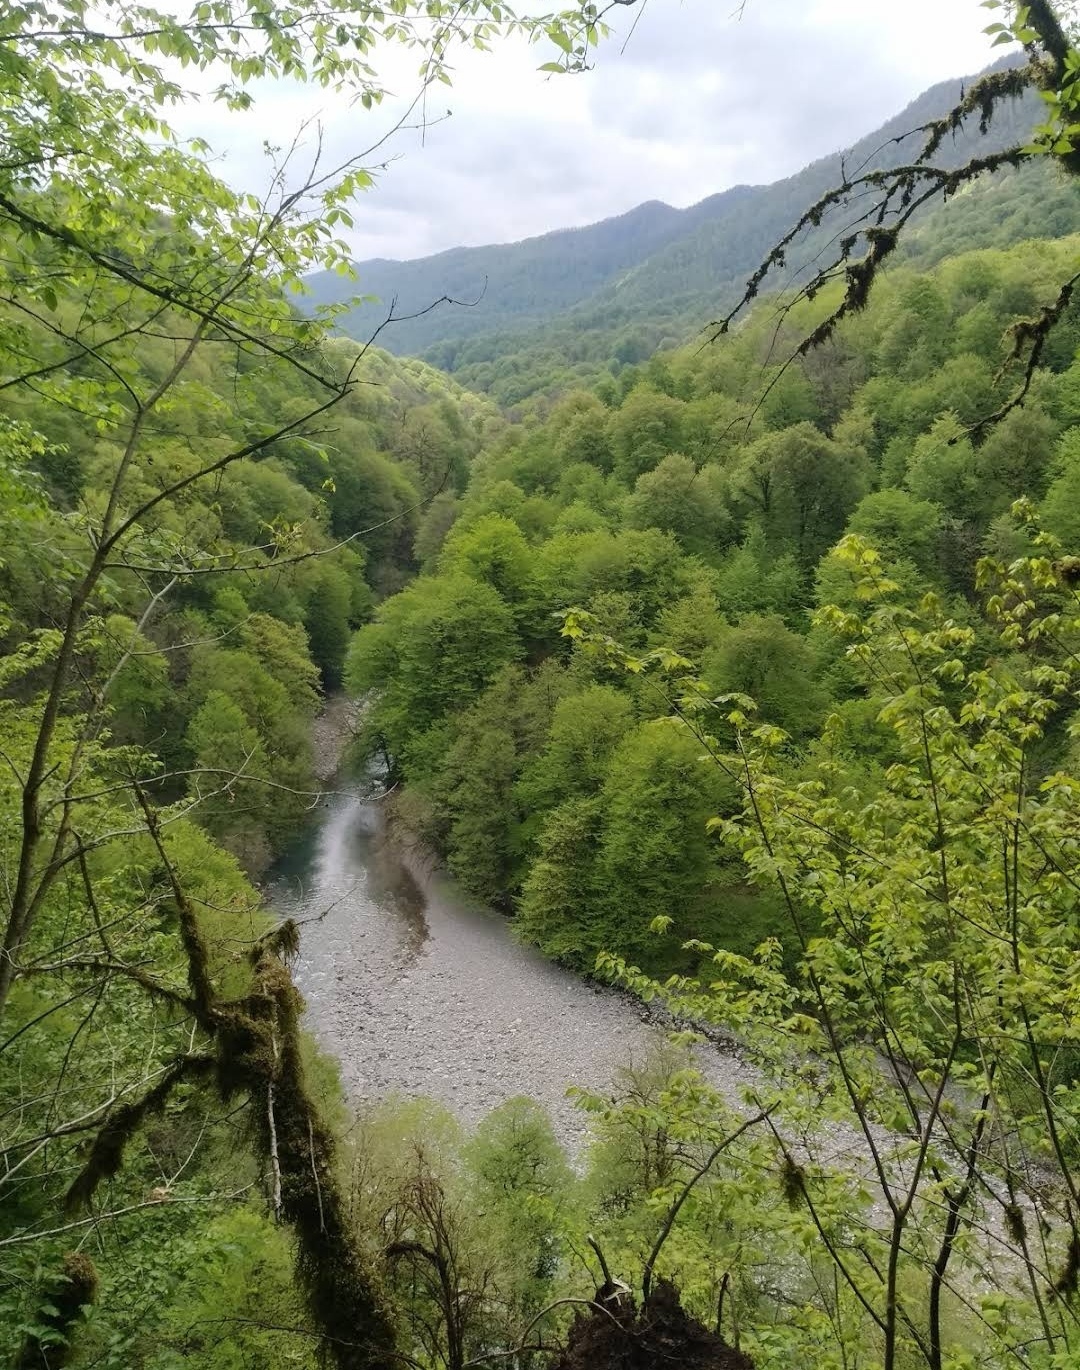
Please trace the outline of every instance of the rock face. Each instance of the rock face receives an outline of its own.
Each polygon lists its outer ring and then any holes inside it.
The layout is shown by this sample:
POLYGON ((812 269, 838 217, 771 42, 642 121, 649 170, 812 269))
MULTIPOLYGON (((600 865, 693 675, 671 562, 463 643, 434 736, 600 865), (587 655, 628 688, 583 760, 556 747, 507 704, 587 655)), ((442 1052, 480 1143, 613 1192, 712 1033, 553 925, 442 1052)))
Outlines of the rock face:
POLYGON ((596 1304, 587 1314, 578 1317, 571 1328, 565 1353, 552 1365, 552 1370, 657 1370, 661 1367, 677 1367, 681 1370, 754 1370, 753 1362, 683 1310, 677 1290, 670 1282, 659 1280, 639 1313, 631 1299, 610 1285, 597 1291, 596 1304))

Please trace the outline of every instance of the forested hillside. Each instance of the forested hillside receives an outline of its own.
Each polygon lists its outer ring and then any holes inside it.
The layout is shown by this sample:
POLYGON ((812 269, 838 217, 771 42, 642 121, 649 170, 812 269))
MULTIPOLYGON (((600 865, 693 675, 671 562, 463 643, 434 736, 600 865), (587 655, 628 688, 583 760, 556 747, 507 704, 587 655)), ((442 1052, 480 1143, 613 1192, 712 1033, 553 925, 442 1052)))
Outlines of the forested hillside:
POLYGON ((561 632, 560 611, 576 605, 630 652, 664 646, 699 664, 709 697, 736 692, 756 700, 762 719, 785 730, 808 780, 823 761, 815 739, 828 716, 849 721, 851 765, 873 772, 891 759, 887 736, 871 728, 865 691, 828 632, 810 625, 814 609, 850 596, 832 547, 847 533, 864 536, 883 553, 886 571, 912 598, 933 590, 961 622, 975 622, 975 562, 986 553, 1008 556, 1021 547, 1007 511, 1021 495, 1044 502, 1044 526, 1070 543, 1076 535, 1075 433, 1080 319, 1074 313, 1054 336, 1030 399, 976 443, 967 429, 1009 397, 1015 381, 1000 374, 1002 338, 1012 323, 1035 312, 1080 246, 1078 238, 958 255, 928 272, 896 268, 863 316, 828 345, 784 369, 807 313, 791 315, 779 333, 766 303, 729 342, 659 354, 596 389, 565 394, 543 422, 509 428, 475 460, 464 495, 440 494, 425 517, 424 574, 382 605, 351 647, 347 679, 356 693, 377 690, 365 737, 407 784, 398 804, 471 891, 518 911, 518 928, 550 952, 588 971, 605 947, 662 970, 695 964, 648 934, 654 917, 671 914, 678 932, 745 953, 785 927, 786 914, 747 889, 741 867, 704 835, 707 816, 739 808, 742 795, 718 773, 706 784, 697 763, 701 744, 655 720, 663 702, 652 687, 573 650, 561 632))
MULTIPOLYGON (((346 267, 349 206, 373 178, 361 155, 332 170, 279 152, 263 199, 223 182, 207 145, 178 137, 168 111, 214 93, 224 118, 302 78, 363 118, 389 94, 375 67, 390 43, 421 61, 421 89, 451 77, 458 49, 533 39, 550 74, 585 79, 604 30, 595 5, 519 15, 500 0, 407 0, 328 11, 212 2, 185 19, 126 0, 57 0, 0 15, 0 1356, 18 1369, 375 1370, 790 1370, 1073 1370, 1080 1355, 1080 939, 1076 855, 1080 848, 1080 236, 1071 233, 1080 160, 1080 55, 1067 6, 992 4, 991 37, 1024 55, 973 84, 951 111, 939 90, 899 120, 942 119, 826 200, 834 163, 763 191, 738 190, 683 215, 655 203, 585 235, 581 277, 559 269, 564 236, 543 242, 530 291, 515 251, 500 255, 517 323, 577 301, 521 347, 477 338, 435 367, 344 338, 294 306, 303 280, 346 267), (284 851, 342 797, 346 847, 373 795, 387 843, 437 863, 499 918, 471 910, 463 973, 480 976, 486 938, 510 928, 541 987, 559 982, 630 1017, 587 1011, 565 1028, 591 1050, 602 1023, 633 1021, 653 1045, 596 1087, 569 1090, 586 1128, 572 1155, 530 1092, 551 998, 476 1128, 425 1098, 346 1098, 339 1066, 378 1055, 383 1004, 340 982, 373 943, 300 982, 305 940, 352 892, 300 916, 276 916, 263 883, 284 851), (338 1063, 315 1043, 298 982, 311 997, 350 993, 358 1016, 338 1063), (341 690, 357 705, 349 767, 315 753, 315 720, 341 690), (802 246, 816 266, 795 297, 770 295, 777 254, 802 246), (728 331, 685 345, 687 328, 746 297, 728 331), (839 238, 823 215, 861 215, 839 238)), ((409 958, 390 959, 399 997, 413 993, 409 958)))
MULTIPOLYGON (((673 240, 681 239, 701 221, 725 216, 743 198, 754 194, 750 186, 728 190, 684 211, 652 200, 618 217, 578 229, 559 230, 525 243, 454 249, 413 262, 375 260, 354 265, 364 290, 378 299, 350 310, 341 319, 343 329, 361 340, 379 321, 379 310, 396 297, 402 314, 416 313, 444 294, 470 307, 451 307, 403 322, 396 334, 395 352, 417 353, 447 338, 456 339, 489 330, 499 322, 525 329, 578 303, 609 282, 625 275, 673 240)), ((348 293, 341 278, 323 274, 310 278, 308 303, 315 307, 341 300, 348 293)))
MULTIPOLYGON (((0 1356, 27 1365, 58 1365, 64 1325, 39 1309, 70 1273, 70 1318, 101 1295, 102 1316, 90 1319, 79 1343, 85 1363, 113 1366, 233 1363, 236 1355, 273 1363, 274 1332, 195 1332, 204 1317, 247 1316, 271 1302, 279 1319, 303 1323, 303 1298, 292 1278, 292 1245, 256 1206, 245 1203, 256 1173, 212 1103, 185 1086, 148 1130, 110 1193, 109 1208, 163 1207, 153 1223, 117 1228, 124 1258, 94 1249, 103 1282, 63 1235, 31 1240, 15 1234, 56 1225, 65 1192, 84 1163, 111 1177, 117 1163, 84 1146, 86 1129, 111 1116, 121 1127, 132 1090, 165 1082, 191 1042, 184 986, 191 973, 174 929, 187 908, 200 909, 197 938, 216 994, 244 993, 243 955, 272 928, 252 885, 312 812, 323 782, 311 730, 327 691, 339 688, 349 636, 414 570, 414 540, 423 510, 438 493, 464 490, 469 462, 504 426, 494 409, 424 364, 369 350, 362 360, 364 382, 318 424, 266 442, 258 461, 236 460, 201 482, 187 478, 267 432, 268 414, 286 423, 323 407, 324 387, 286 360, 250 358, 208 340, 185 356, 182 376, 173 376, 182 321, 157 312, 153 333, 123 308, 109 311, 109 333, 125 322, 124 391, 149 393, 169 377, 169 403, 147 421, 134 448, 123 403, 108 411, 99 370, 68 360, 54 339, 64 312, 44 313, 18 340, 48 364, 48 386, 18 388, 5 405, 0 597, 4 660, 2 809, 5 871, 16 869, 18 796, 31 761, 67 604, 87 558, 87 533, 114 501, 120 519, 143 513, 111 560, 77 642, 78 680, 65 692, 46 810, 78 823, 77 863, 53 857, 39 877, 42 894, 5 1013, 2 1071, 5 1256, 0 1291, 0 1356), (134 827, 135 797, 146 808, 148 828, 134 827), (43 1151, 57 1109, 64 1121, 43 1151), (43 976, 57 956, 66 970, 43 976)), ((329 375, 347 375, 359 349, 339 340, 316 359, 329 375)), ((315 1090, 333 1107, 338 1099, 330 1066, 311 1059, 315 1090)))
MULTIPOLYGON (((701 230, 685 243, 678 243, 587 303, 525 333, 502 331, 454 342, 436 343, 423 354, 432 364, 451 371, 463 385, 489 395, 511 411, 526 410, 531 399, 557 393, 569 382, 593 386, 606 376, 649 359, 655 352, 708 336, 707 325, 732 306, 743 283, 736 267, 723 285, 717 286, 716 262, 724 261, 729 230, 733 243, 741 243, 743 233, 767 250, 769 235, 759 235, 759 222, 753 214, 735 211, 731 219, 701 230)), ((931 265, 945 255, 977 246, 1009 246, 1031 237, 1066 236, 1080 229, 1076 188, 1053 167, 1038 163, 999 173, 965 189, 946 209, 930 206, 908 235, 901 253, 913 263, 931 265)), ((774 272, 774 286, 787 286, 807 278, 820 251, 837 238, 836 226, 803 239, 784 273, 774 272)), ((785 223, 784 206, 776 206, 775 228, 785 223)), ((814 178, 816 185, 832 186, 836 180, 814 178)), ((752 253, 739 261, 755 261, 752 253)))
MULTIPOLYGON (((152 750, 165 773, 155 787, 163 800, 196 799, 201 823, 254 875, 260 874, 309 806, 316 789, 309 729, 324 690, 339 687, 350 631, 369 618, 377 598, 395 591, 412 572, 414 535, 431 498, 463 489, 470 460, 502 425, 494 409, 422 363, 371 352, 364 359, 365 385, 347 398, 315 439, 303 435, 270 443, 259 462, 232 464, 211 483, 165 494, 144 526, 143 543, 117 560, 91 652, 102 665, 114 664, 112 739, 137 751, 152 750), (177 555, 182 560, 175 584, 142 622, 145 577, 177 555), (250 788, 238 795, 224 780, 234 769, 278 791, 272 806, 250 788)), ((36 499, 30 510, 11 502, 2 514, 8 551, 0 571, 5 652, 15 654, 61 616, 64 583, 47 573, 52 557, 78 558, 78 511, 104 507, 124 451, 105 431, 89 430, 79 409, 45 402, 32 389, 9 404, 9 433, 35 433, 23 470, 36 499)), ((223 367, 220 351, 208 345, 192 355, 168 415, 154 421, 152 448, 128 470, 126 501, 152 500, 214 451, 241 443, 260 413, 304 413, 319 403, 312 383, 288 368, 250 369, 241 361, 223 367)), ((167 340, 143 339, 130 357, 130 382, 150 384, 167 371, 175 352, 167 340)), ((358 350, 345 341, 333 345, 326 360, 344 374, 358 350)), ((68 392, 78 386, 78 373, 61 368, 50 373, 53 384, 68 392)))
MULTIPOLYGON (((915 155, 918 130, 952 106, 969 79, 934 86, 887 123, 844 150, 770 186, 736 187, 681 211, 653 202, 611 221, 516 244, 453 251, 410 262, 367 261, 356 264, 358 286, 377 300, 343 313, 337 324, 359 340, 367 336, 392 298, 402 314, 422 310, 445 295, 469 307, 446 305, 398 326, 388 344, 396 351, 418 354, 505 405, 516 405, 534 393, 564 387, 568 376, 591 385, 607 370, 645 361, 658 349, 683 343, 733 304, 748 274, 803 210, 841 180, 843 167, 896 166, 915 155)), ((1006 246, 1031 236, 1059 236, 1080 230, 1076 193, 1044 162, 972 188, 966 195, 962 228, 953 214, 932 213, 906 248, 935 261, 945 234, 967 246, 1006 246)), ((975 111, 936 156, 947 167, 1018 142, 1034 121, 1037 101, 1029 94, 998 111, 990 128, 981 136, 975 111)), ((845 224, 839 215, 828 215, 769 282, 775 289, 795 279, 845 224)), ((343 300, 350 283, 326 275, 309 280, 311 306, 343 300)))
MULTIPOLYGON (((460 883, 511 913, 517 933, 563 961, 733 1032, 778 1079, 799 1068, 793 1038, 839 1066, 827 1080, 813 1069, 775 1105, 814 1123, 857 1117, 874 1156, 874 1181, 856 1197, 832 1168, 828 1143, 810 1142, 807 1167, 780 1141, 786 1199, 806 1247, 846 1240, 828 1226, 827 1204, 879 1233, 847 1333, 802 1324, 832 1306, 796 1277, 800 1312, 782 1314, 758 1282, 777 1279, 770 1240, 792 1251, 771 1192, 754 1185, 755 1145, 707 1182, 670 1258, 695 1312, 704 1317, 740 1268, 743 1298, 769 1323, 741 1340, 765 1366, 824 1347, 873 1345, 888 1250, 916 1242, 909 1278, 933 1266, 928 1338, 1006 1366, 1017 1343, 980 1323, 1000 1294, 964 1306, 997 1223, 1007 1226, 1006 1248, 1068 1288, 1070 1224, 1061 1206, 1033 1199, 1018 1155, 1012 1179, 1030 1198, 978 1201, 967 1187, 948 1202, 971 1207, 978 1234, 962 1250, 927 1217, 899 1154, 918 1145, 934 1166, 994 1169, 1013 1127, 1039 1155, 1059 1100, 1075 1098, 1075 1029, 1063 1002, 1074 979, 1069 847, 1076 832, 1075 560, 1080 502, 1080 316, 1066 309, 1046 344, 1022 406, 1015 403, 1023 372, 1003 364, 1011 328, 1053 302, 1080 249, 1077 238, 948 256, 932 272, 898 266, 879 281, 867 310, 801 359, 792 352, 839 290, 782 316, 765 300, 732 338, 659 355, 595 389, 565 394, 542 421, 511 427, 474 461, 466 493, 432 508, 421 576, 380 608, 351 644, 346 681, 371 700, 359 744, 388 768, 398 819, 442 853, 460 883), (991 1051, 1010 1101, 990 1140, 967 1088, 978 1050, 991 1051), (957 1120, 932 1144, 941 1095, 912 1095, 907 1069, 929 1060, 955 1081, 957 1120), (1028 1256, 1017 1213, 1042 1212, 1046 1249, 1039 1262, 1028 1256), (1003 976, 1033 1026, 1017 1041, 1001 1008, 1003 976), (755 1220, 732 1217, 731 1187, 758 1195, 755 1220), (872 1212, 878 1187, 895 1207, 891 1239, 872 1212), (878 1158, 877 1127, 908 1138, 878 1158)), ((737 1118, 710 1132, 724 1106, 713 1096, 698 1115, 676 1070, 591 1107, 608 1122, 636 1117, 644 1144, 667 1154, 666 1128, 706 1146, 740 1132, 737 1118)), ((917 1294, 907 1306, 910 1350, 891 1364, 919 1364, 917 1294)), ((1059 1134, 1056 1165, 1072 1166, 1076 1133, 1059 1134)), ((620 1250, 626 1232, 591 1219, 620 1250)))

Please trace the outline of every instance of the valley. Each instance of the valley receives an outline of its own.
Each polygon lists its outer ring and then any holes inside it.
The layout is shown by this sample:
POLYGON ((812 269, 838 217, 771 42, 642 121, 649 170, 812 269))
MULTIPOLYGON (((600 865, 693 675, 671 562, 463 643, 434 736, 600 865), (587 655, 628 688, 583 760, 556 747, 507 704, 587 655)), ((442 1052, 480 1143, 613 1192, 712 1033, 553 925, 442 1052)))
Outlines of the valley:
MULTIPOLYGON (((394 150, 356 137, 368 116, 423 134, 429 93, 489 61, 502 123, 527 113, 524 50, 570 126, 626 80, 640 97, 626 136, 663 136, 677 95, 705 99, 737 61, 753 74, 756 10, 697 83, 658 84, 666 60, 703 72, 682 19, 627 58, 591 3, 544 15, 487 0, 359 0, 338 12, 216 0, 185 17, 109 0, 92 24, 75 0, 0 17, 0 1256, 0 1358, 21 1370, 494 1370, 788 1370, 1069 1370, 1080 1356, 1080 961, 1076 861, 1080 845, 1080 32, 1071 6, 991 4, 983 73, 935 85, 876 131, 844 113, 846 149, 773 183, 729 185, 683 209, 648 196, 627 214, 502 245, 354 264, 358 209, 394 150), (261 196, 241 187, 252 107, 272 172, 261 196), (290 144, 273 141, 309 92, 327 100, 290 144), (211 147, 183 121, 212 103, 228 146, 211 147), (415 105, 401 95, 402 56, 420 65, 415 105)), ((898 63, 951 53, 945 19, 868 10, 847 26, 821 10, 786 22, 845 51, 869 34, 898 63)), ((480 223, 485 145, 466 118, 464 155, 480 223)))

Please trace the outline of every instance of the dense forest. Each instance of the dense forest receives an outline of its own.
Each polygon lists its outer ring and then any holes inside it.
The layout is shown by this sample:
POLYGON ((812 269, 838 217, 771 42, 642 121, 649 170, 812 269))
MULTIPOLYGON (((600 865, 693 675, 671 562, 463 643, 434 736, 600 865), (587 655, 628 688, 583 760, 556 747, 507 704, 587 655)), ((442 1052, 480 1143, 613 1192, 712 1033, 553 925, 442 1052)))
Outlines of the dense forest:
POLYGON ((224 104, 246 109, 261 82, 303 75, 376 108, 385 93, 372 65, 384 41, 421 49, 424 83, 449 78, 455 44, 525 32, 563 78, 584 79, 603 28, 593 4, 537 18, 482 0, 305 12, 212 0, 186 21, 113 0, 92 21, 75 0, 1 17, 0 538, 0 1355, 12 1366, 436 1368, 773 1370, 788 1367, 1069 1370, 1080 1354, 1080 1013, 1076 855, 1080 847, 1080 308, 1075 301, 1080 60, 1063 6, 990 6, 1020 57, 909 112, 917 153, 850 173, 819 164, 763 200, 739 189, 676 241, 666 206, 642 206, 620 258, 596 239, 590 290, 562 272, 578 312, 550 299, 529 326, 398 356, 393 311, 359 342, 337 328, 355 300, 305 315, 295 304, 312 275, 348 273, 348 204, 372 179, 362 157, 295 187, 280 164, 267 200, 236 193, 163 122, 185 66, 216 78, 224 104), (327 798, 314 721, 341 691, 358 703, 346 784, 378 792, 390 834, 428 853, 547 957, 623 992, 667 1032, 602 1091, 576 1090, 589 1144, 566 1152, 525 1081, 474 1129, 424 1097, 356 1108, 307 1025, 293 973, 306 928, 274 917, 262 882, 327 798), (738 1099, 710 1084, 700 1052, 717 1048, 740 1063, 738 1099), (813 265, 795 295, 771 293, 796 237, 813 265), (614 286, 637 252, 649 268, 614 286), (827 228, 856 205, 853 232, 827 228))
POLYGON ((669 729, 654 683, 614 674, 605 661, 571 649, 558 614, 572 604, 590 613, 597 629, 636 653, 663 646, 696 662, 709 697, 739 693, 755 699, 762 719, 785 730, 805 778, 817 775, 824 720, 847 720, 851 763, 865 780, 896 758, 872 720, 864 681, 853 673, 834 634, 813 623, 815 608, 852 599, 833 549, 848 533, 863 536, 883 554, 886 572, 913 600, 934 591, 957 622, 976 622, 975 563, 988 553, 1009 559, 1025 546, 1008 513, 1020 495, 1042 502, 1045 529, 1071 545, 1075 532, 1074 424, 1080 316, 1062 321, 1028 399, 976 444, 967 429, 1009 394, 1013 380, 998 377, 1004 332, 1045 300, 1080 245, 1080 239, 953 256, 932 271, 894 270, 860 318, 807 359, 782 367, 807 322, 793 313, 778 334, 774 308, 764 304, 728 343, 661 353, 590 391, 566 391, 541 423, 512 425, 474 461, 465 495, 439 494, 421 522, 422 574, 384 603, 353 641, 346 675, 354 692, 374 691, 362 738, 407 784, 396 803, 474 893, 517 910, 517 926, 552 954, 591 970, 599 950, 614 947, 657 970, 687 969, 685 955, 648 935, 654 917, 672 913, 677 932, 745 953, 785 928, 786 912, 747 888, 741 863, 705 837, 708 816, 739 809, 743 796, 719 773, 701 775, 698 739, 669 729))
MULTIPOLYGON (((653 201, 615 219, 514 244, 453 251, 407 262, 359 262, 356 270, 373 298, 339 315, 340 326, 360 340, 377 324, 386 302, 394 298, 402 311, 417 310, 444 293, 463 305, 419 314, 393 331, 387 342, 393 350, 419 354, 475 391, 490 393, 502 406, 517 408, 537 393, 565 391, 569 378, 592 387, 609 370, 646 361, 656 352, 686 341, 732 305, 750 272, 804 209, 840 180, 843 166, 899 166, 913 150, 916 131, 948 111, 964 90, 963 81, 936 85, 883 125, 843 150, 769 186, 738 186, 681 211, 653 201)), ((1056 167, 1042 160, 1019 168, 1006 166, 996 176, 969 186, 944 215, 932 204, 913 225, 902 250, 909 259, 929 266, 946 254, 982 246, 1008 246, 1027 239, 1064 236, 1080 230, 1075 197, 1056 167)), ((1037 100, 1029 92, 1002 107, 984 132, 973 110, 936 153, 935 162, 948 168, 1019 142, 1035 120, 1037 100)), ((796 280, 845 222, 841 214, 826 214, 769 280, 774 289, 796 280)), ((329 272, 310 278, 309 306, 346 299, 348 284, 329 272)))

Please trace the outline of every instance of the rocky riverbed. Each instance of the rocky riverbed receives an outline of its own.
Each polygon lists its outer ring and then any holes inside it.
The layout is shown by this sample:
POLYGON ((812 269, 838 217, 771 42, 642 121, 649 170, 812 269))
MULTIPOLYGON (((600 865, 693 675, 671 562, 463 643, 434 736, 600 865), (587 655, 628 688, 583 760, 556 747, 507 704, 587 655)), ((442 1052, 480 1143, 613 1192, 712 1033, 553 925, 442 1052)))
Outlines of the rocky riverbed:
MULTIPOLYGON (((507 1098, 526 1093, 546 1107, 563 1142, 578 1151, 586 1132, 586 1118, 565 1095, 572 1084, 603 1091, 623 1065, 642 1062, 664 1034, 627 996, 588 983, 514 940, 508 921, 470 902, 447 880, 391 838, 378 805, 337 792, 326 799, 319 822, 281 864, 268 894, 275 909, 302 922, 301 958, 297 978, 307 1000, 309 1020, 323 1047, 339 1060, 345 1085, 355 1102, 421 1094, 442 1102, 469 1126, 507 1098)), ((711 1080, 735 1103, 753 1073, 734 1056, 704 1047, 701 1062, 711 1080)))
POLYGON ((328 697, 322 710, 312 724, 312 748, 315 759, 314 772, 319 784, 329 784, 340 771, 344 757, 362 710, 362 705, 339 692, 328 697))
MULTIPOLYGON (((640 1064, 664 1041, 665 1029, 632 997, 585 981, 516 941, 508 920, 471 901, 388 824, 382 803, 360 796, 357 786, 333 777, 358 711, 345 700, 333 700, 316 733, 327 793, 312 824, 277 867, 267 893, 272 908, 302 924, 297 980, 308 1002, 307 1020, 323 1047, 338 1060, 346 1089, 356 1105, 397 1096, 426 1096, 444 1104, 468 1127, 511 1096, 528 1095, 544 1106, 569 1154, 581 1157, 589 1119, 566 1094, 572 1085, 604 1093, 624 1066, 640 1064)), ((871 1179, 867 1142, 853 1126, 836 1122, 789 1142, 797 1156, 810 1144, 816 1160, 871 1179)), ((745 1089, 762 1080, 736 1051, 704 1043, 696 1049, 696 1063, 715 1088, 738 1109, 745 1089)), ((908 1165, 894 1149, 904 1141, 875 1129, 877 1145, 899 1180, 908 1165)), ((1013 1256, 994 1213, 986 1234, 1013 1256)), ((880 1198, 863 1217, 886 1224, 889 1217, 880 1198)))

